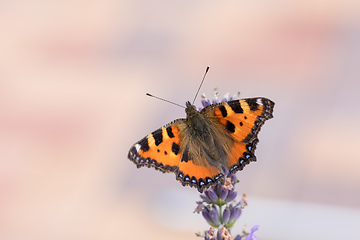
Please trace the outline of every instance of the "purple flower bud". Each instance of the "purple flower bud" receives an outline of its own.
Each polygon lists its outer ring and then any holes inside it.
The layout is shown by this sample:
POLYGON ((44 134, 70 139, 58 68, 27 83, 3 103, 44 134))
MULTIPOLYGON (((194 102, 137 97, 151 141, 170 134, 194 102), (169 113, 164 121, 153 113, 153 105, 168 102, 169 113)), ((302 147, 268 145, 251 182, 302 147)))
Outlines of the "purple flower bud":
POLYGON ((222 187, 221 183, 219 183, 215 185, 214 190, 214 192, 218 195, 216 196, 220 196, 222 191, 222 187))
POLYGON ((222 188, 220 194, 219 193, 219 198, 223 200, 224 202, 227 197, 229 192, 229 190, 227 189, 222 188))
POLYGON ((204 108, 205 107, 211 105, 210 101, 206 99, 207 100, 203 100, 202 98, 201 102, 204 108))
POLYGON ((219 214, 216 208, 217 207, 210 207, 210 210, 209 207, 204 207, 202 211, 203 216, 208 223, 212 226, 214 227, 218 227, 220 223, 219 218, 219 214))
POLYGON ((230 218, 230 216, 231 212, 229 208, 225 208, 223 212, 223 217, 222 222, 225 226, 227 224, 230 218))
POLYGON ((214 224, 211 219, 209 213, 209 209, 206 207, 205 206, 202 210, 202 214, 206 221, 212 226, 214 225, 214 224))
POLYGON ((209 211, 209 215, 212 221, 217 228, 220 224, 219 213, 216 207, 212 207, 209 211))
POLYGON ((241 236, 239 235, 238 235, 233 239, 236 240, 241 240, 241 236))
POLYGON ((200 196, 203 200, 204 202, 208 203, 212 203, 211 199, 206 196, 207 195, 201 194, 200 196))
POLYGON ((217 195, 214 191, 215 190, 210 189, 206 191, 205 190, 205 195, 214 203, 218 200, 218 196, 217 195))
POLYGON ((221 230, 218 230, 216 240, 223 240, 221 236, 222 232, 221 230))
POLYGON ((225 200, 226 202, 230 202, 234 200, 236 197, 237 196, 237 192, 233 190, 229 191, 229 192, 225 200))
POLYGON ((231 211, 230 218, 228 222, 228 225, 231 225, 231 227, 240 216, 242 211, 240 208, 233 208, 229 211, 231 211))
POLYGON ((229 176, 231 179, 232 184, 236 183, 237 180, 236 175, 237 174, 230 174, 230 176, 229 176))

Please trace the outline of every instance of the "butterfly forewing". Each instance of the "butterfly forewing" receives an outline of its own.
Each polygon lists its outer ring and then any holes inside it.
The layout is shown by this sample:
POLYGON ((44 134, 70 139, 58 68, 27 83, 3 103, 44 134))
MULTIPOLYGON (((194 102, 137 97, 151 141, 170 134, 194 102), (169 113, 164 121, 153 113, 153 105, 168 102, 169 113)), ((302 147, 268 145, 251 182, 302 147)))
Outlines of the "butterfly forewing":
POLYGON ((153 167, 158 170, 164 172, 172 172, 176 171, 179 164, 181 158, 180 145, 181 138, 180 137, 180 129, 184 126, 185 119, 178 119, 151 133, 132 146, 127 157, 136 164, 138 168, 145 166, 149 167, 153 167))

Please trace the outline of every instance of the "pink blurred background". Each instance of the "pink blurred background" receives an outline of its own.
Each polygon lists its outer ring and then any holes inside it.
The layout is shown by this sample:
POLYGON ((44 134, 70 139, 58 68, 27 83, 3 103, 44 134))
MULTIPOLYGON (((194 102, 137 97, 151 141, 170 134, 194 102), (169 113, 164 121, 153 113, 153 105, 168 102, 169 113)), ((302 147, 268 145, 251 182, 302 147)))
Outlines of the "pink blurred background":
POLYGON ((359 151, 360 119, 360 1, 313 1, 121 1, 109 0, 37 1, 4 0, 0 4, 0 240, 37 239, 199 239, 193 233, 208 229, 201 215, 192 214, 200 197, 196 190, 182 187, 172 174, 165 174, 146 168, 138 170, 127 158, 127 152, 131 145, 149 133, 172 120, 186 116, 183 109, 144 96, 148 92, 181 104, 193 99, 207 64, 211 67, 201 91, 210 97, 214 88, 218 87, 221 95, 241 91, 242 97, 266 96, 275 102, 274 119, 268 121, 260 132, 257 153, 258 162, 251 164, 237 174, 240 181, 237 190, 248 195, 249 205, 233 229, 233 233, 240 233, 243 225, 251 226, 259 223, 258 238, 263 240, 342 239, 360 239, 360 155, 359 151))

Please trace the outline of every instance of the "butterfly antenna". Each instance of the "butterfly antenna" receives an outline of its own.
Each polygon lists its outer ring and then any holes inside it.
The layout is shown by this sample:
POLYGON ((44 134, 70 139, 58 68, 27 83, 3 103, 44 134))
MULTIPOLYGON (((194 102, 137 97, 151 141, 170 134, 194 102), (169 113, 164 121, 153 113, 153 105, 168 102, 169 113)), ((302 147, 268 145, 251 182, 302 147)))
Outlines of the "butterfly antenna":
POLYGON ((195 96, 192 104, 194 104, 195 101, 197 97, 203 83, 206 75, 208 71, 210 66, 207 66, 207 67, 202 80, 200 85, 195 96))
POLYGON ((183 106, 178 104, 165 99, 160 98, 156 96, 152 95, 148 93, 146 93, 146 95, 160 100, 173 104, 183 108, 187 108, 183 106))

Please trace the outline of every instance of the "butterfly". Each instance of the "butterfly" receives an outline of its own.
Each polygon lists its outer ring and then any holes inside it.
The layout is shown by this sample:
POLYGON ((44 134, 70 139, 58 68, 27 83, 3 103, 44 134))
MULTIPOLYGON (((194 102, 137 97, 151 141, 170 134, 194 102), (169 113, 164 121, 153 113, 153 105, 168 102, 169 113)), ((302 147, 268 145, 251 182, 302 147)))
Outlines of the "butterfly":
POLYGON ((200 192, 214 185, 224 177, 224 173, 223 169, 227 169, 231 173, 241 170, 249 163, 257 160, 254 153, 258 142, 258 134, 265 121, 273 117, 274 102, 266 98, 258 97, 230 101, 212 104, 199 111, 188 101, 185 108, 186 118, 174 120, 146 136, 132 146, 129 151, 128 158, 135 163, 138 168, 147 166, 152 167, 162 172, 174 172, 177 180, 181 182, 183 186, 189 185, 196 188, 200 192))

